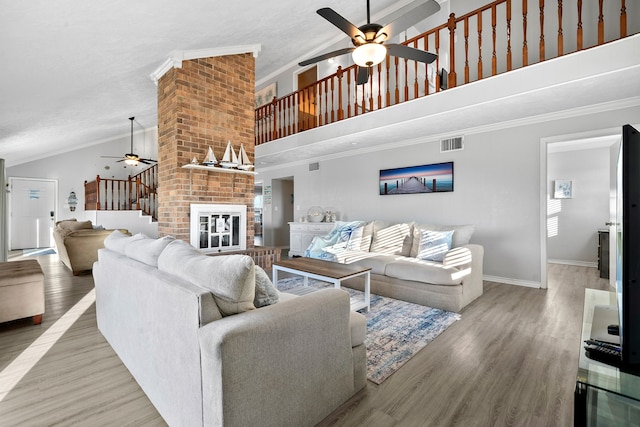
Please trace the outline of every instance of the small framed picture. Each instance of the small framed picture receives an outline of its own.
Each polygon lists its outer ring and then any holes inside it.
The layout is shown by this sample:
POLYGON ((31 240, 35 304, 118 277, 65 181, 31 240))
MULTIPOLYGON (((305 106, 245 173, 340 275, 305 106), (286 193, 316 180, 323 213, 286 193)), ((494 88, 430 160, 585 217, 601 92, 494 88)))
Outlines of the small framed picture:
POLYGON ((554 189, 554 199, 567 199, 573 197, 572 192, 572 180, 555 180, 554 189))

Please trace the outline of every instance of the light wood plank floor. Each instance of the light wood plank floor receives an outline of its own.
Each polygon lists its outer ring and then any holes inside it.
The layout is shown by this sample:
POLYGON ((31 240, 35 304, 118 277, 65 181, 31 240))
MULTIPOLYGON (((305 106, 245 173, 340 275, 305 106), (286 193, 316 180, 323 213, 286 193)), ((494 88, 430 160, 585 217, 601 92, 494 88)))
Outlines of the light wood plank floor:
MULTIPOLYGON (((599 279, 595 268, 549 265, 549 290, 543 290, 486 282, 483 296, 463 311, 462 318, 378 387, 372 383, 324 420, 321 426, 571 426, 573 418, 573 392, 579 351, 582 308, 585 288, 609 289, 607 281, 599 279)), ((91 306, 0 403, 0 426, 104 425, 123 426, 164 426, 164 422, 96 328, 95 305, 91 306)), ((44 269, 46 281, 46 312, 41 326, 33 326, 29 319, 0 324, 0 371, 6 367, 40 335, 94 287, 91 275, 72 276, 55 255, 36 257, 44 269)))

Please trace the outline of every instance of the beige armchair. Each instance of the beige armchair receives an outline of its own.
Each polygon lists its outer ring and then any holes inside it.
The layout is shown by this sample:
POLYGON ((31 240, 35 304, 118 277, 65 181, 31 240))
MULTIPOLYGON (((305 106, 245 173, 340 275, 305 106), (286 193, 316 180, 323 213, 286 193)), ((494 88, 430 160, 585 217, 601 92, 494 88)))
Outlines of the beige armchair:
MULTIPOLYGON (((111 229, 109 230, 101 229, 93 229, 92 221, 78 221, 75 219, 70 219, 57 222, 53 234, 57 252, 62 262, 71 270, 74 275, 79 275, 81 272, 91 270, 95 261, 97 261, 97 257, 98 249, 104 248, 104 239, 115 230, 111 229)), ((120 231, 126 234, 131 234, 126 230, 121 229, 120 231)))

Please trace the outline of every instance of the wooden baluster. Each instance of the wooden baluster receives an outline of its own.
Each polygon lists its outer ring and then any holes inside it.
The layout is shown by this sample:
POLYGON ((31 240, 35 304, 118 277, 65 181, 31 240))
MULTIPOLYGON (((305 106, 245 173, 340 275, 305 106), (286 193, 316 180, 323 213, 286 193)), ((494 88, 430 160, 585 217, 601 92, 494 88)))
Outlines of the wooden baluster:
POLYGON ((477 21, 478 43, 478 74, 477 79, 480 80, 483 78, 483 73, 482 50, 482 14, 480 11, 477 15, 477 21))
POLYGON ((511 0, 507 0, 506 7, 506 17, 507 23, 506 27, 507 45, 507 71, 512 71, 512 63, 511 40, 511 0))
POLYGON ((439 49, 440 45, 439 38, 440 31, 439 30, 435 32, 435 43, 436 55, 437 55, 435 71, 436 72, 436 76, 435 80, 436 84, 435 91, 438 92, 440 91, 441 82, 440 81, 440 75, 439 71, 440 69, 439 62, 440 58, 439 53, 439 49))
MULTIPOLYGON (((415 99, 419 97, 419 93, 418 72, 418 61, 414 61, 414 94, 413 99, 415 99)), ((418 49, 417 40, 413 42, 413 47, 418 49)))
POLYGON ((623 38, 627 36, 627 17, 625 0, 621 0, 621 4, 620 25, 620 37, 623 38))
MULTIPOLYGON (((429 64, 425 64, 425 71, 424 90, 424 94, 425 96, 429 94, 429 64)), ((428 51, 428 37, 426 34, 423 38, 423 42, 425 51, 428 51)))
POLYGON ((100 177, 98 174, 96 177, 96 210, 101 210, 100 195, 100 177))
POLYGON ((366 110, 365 94, 365 90, 366 83, 361 85, 360 85, 362 89, 361 100, 360 104, 361 108, 361 114, 364 114, 366 110))
POLYGON ((342 83, 343 71, 341 67, 342 66, 339 66, 337 71, 338 85, 338 120, 343 120, 344 118, 343 102, 342 83))
POLYGON ((528 65, 528 57, 527 34, 527 4, 528 6, 527 0, 522 0, 523 25, 523 40, 522 59, 523 67, 528 65))
POLYGON ((541 62, 545 60, 545 52, 544 29, 544 0, 539 0, 539 8, 540 32, 539 53, 540 53, 539 57, 541 62))
POLYGON ((114 186, 115 180, 110 180, 111 184, 111 210, 114 210, 115 204, 115 200, 114 194, 115 196, 115 190, 114 186))
POLYGON ((495 76, 497 73, 497 65, 496 42, 496 35, 497 37, 496 28, 496 6, 495 4, 491 6, 492 29, 492 41, 493 45, 492 58, 492 76, 495 76))
POLYGON ((351 118, 351 70, 355 68, 356 67, 352 67, 347 69, 347 118, 351 118))
POLYGON ((370 88, 369 95, 369 111, 373 111, 373 69, 371 69, 370 68, 369 73, 371 73, 371 76, 368 83, 370 88))
POLYGON ((148 193, 146 187, 144 189, 140 178, 137 178, 135 182, 136 184, 136 190, 137 194, 136 203, 136 210, 141 210, 140 201, 143 197, 148 196, 148 193))
POLYGON ((464 30, 465 52, 465 57, 464 76, 464 80, 465 84, 469 83, 470 79, 469 72, 470 72, 469 65, 469 26, 468 17, 464 17, 464 30))
POLYGON ((563 54, 563 30, 562 25, 563 9, 563 5, 562 0, 558 0, 558 27, 559 25, 558 32, 558 56, 562 56, 563 54))
POLYGON ((405 102, 409 100, 409 95, 408 74, 408 59, 405 58, 404 61, 404 97, 403 101, 405 101, 405 102))
POLYGON ((600 45, 604 43, 604 25, 603 4, 603 0, 599 0, 598 5, 599 3, 598 25, 598 45, 600 45))
POLYGON ((455 33, 456 25, 455 14, 451 13, 449 16, 448 25, 450 41, 449 47, 450 51, 449 58, 450 63, 449 66, 450 68, 448 76, 448 87, 451 88, 455 87, 457 81, 455 67, 455 33))
POLYGON ((391 105, 390 81, 390 58, 388 54, 385 59, 386 77, 386 89, 385 104, 385 108, 391 105))
POLYGON ((327 80, 324 80, 324 92, 325 97, 324 112, 324 124, 330 123, 328 121, 329 114, 328 111, 329 111, 328 104, 328 84, 327 80))
POLYGON ((278 126, 277 129, 277 133, 279 137, 283 137, 284 135, 283 122, 284 124, 284 107, 283 102, 278 101, 276 105, 278 106, 277 117, 277 122, 278 126))
POLYGON ((277 139, 277 125, 276 110, 277 112, 276 98, 274 97, 270 106, 270 108, 272 115, 272 122, 271 139, 269 140, 273 140, 277 139))
POLYGON ((577 30, 577 49, 578 51, 583 49, 583 37, 582 14, 582 0, 577 0, 577 11, 578 15, 577 30))
POLYGON ((399 65, 399 59, 398 57, 394 57, 395 71, 395 98, 394 105, 397 105, 399 102, 400 95, 398 83, 399 75, 399 69, 398 71, 399 65))
POLYGON ((330 116, 331 122, 332 124, 335 120, 334 109, 335 92, 334 81, 334 76, 333 78, 332 76, 330 85, 331 93, 331 112, 330 116))
POLYGON ((378 92, 377 101, 377 109, 379 109, 383 108, 382 103, 381 81, 381 73, 382 67, 381 63, 377 65, 378 80, 377 78, 377 94, 378 92))

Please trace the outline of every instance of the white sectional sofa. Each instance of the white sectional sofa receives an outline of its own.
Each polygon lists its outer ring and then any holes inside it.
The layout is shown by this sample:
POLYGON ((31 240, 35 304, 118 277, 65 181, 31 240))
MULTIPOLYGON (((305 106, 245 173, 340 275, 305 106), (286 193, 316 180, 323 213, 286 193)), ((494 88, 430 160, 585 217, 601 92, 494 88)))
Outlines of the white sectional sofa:
POLYGON ((366 385, 366 320, 362 314, 351 312, 348 293, 337 289, 329 289, 298 297, 269 290, 268 276, 246 255, 236 255, 209 257, 186 243, 169 237, 151 239, 138 235, 131 237, 115 232, 107 238, 93 267, 96 292, 96 311, 98 328, 168 424, 175 426, 313 426, 366 385))
MULTIPOLYGON (((378 221, 367 221, 337 222, 330 235, 314 239, 304 256, 371 267, 371 292, 376 294, 445 310, 459 312, 483 293, 483 246, 469 243, 474 230, 473 225, 445 225, 406 223, 394 223, 378 221)), ((362 281, 355 279, 345 282, 346 286, 363 289, 362 281)))

